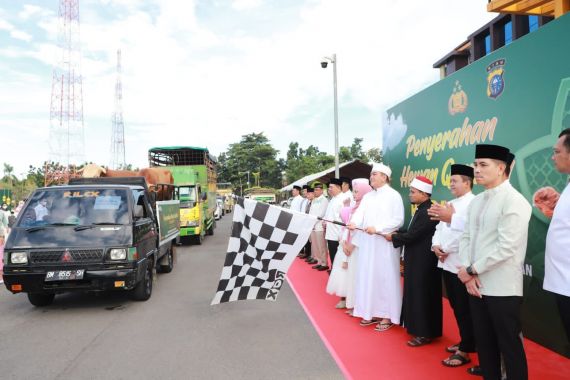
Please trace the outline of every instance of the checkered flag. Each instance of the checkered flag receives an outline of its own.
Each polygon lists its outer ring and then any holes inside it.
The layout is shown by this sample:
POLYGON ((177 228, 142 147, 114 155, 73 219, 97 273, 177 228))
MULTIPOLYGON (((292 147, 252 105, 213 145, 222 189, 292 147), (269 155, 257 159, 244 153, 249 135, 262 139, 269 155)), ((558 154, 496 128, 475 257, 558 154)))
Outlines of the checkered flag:
POLYGON ((285 210, 278 207, 244 198, 239 198, 234 209, 232 230, 228 245, 227 253, 218 288, 211 305, 232 301, 250 299, 261 299, 275 301, 285 278, 285 274, 299 252, 306 243, 317 218, 311 215, 285 210))

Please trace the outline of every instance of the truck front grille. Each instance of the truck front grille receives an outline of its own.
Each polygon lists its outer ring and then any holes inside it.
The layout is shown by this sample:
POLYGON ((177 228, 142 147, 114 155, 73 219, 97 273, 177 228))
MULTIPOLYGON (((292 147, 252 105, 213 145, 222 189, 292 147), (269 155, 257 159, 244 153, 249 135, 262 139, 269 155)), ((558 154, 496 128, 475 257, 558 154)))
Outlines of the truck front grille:
MULTIPOLYGON (((66 261, 67 263, 80 262, 100 262, 103 257, 103 252, 102 248, 97 250, 69 250, 72 260, 66 261)), ((32 263, 37 264, 59 263, 62 262, 62 258, 64 251, 59 250, 57 251, 35 251, 30 253, 32 263)))

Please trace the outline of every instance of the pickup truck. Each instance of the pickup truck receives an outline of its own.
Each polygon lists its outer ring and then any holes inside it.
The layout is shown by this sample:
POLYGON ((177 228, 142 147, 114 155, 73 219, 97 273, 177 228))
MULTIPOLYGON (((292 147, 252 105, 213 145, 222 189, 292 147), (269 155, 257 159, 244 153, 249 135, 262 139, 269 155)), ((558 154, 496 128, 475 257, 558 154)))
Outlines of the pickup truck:
POLYGON ((149 299, 152 293, 154 270, 169 273, 173 268, 175 243, 179 236, 179 200, 156 200, 158 194, 165 198, 173 197, 172 185, 165 185, 157 192, 150 192, 143 177, 124 178, 91 178, 71 180, 69 185, 35 189, 21 211, 5 246, 3 279, 7 289, 13 293, 26 292, 31 305, 43 307, 52 303, 56 294, 71 291, 102 291, 111 289, 129 291, 134 299, 143 301, 149 299))

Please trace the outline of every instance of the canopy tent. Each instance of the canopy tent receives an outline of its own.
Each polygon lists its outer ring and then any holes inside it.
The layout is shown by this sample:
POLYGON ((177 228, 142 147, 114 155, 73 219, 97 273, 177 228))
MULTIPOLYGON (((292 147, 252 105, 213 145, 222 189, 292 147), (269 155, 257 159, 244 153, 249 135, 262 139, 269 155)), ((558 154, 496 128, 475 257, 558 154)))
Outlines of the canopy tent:
MULTIPOLYGON (((340 164, 339 169, 340 176, 344 176, 352 179, 357 178, 369 178, 372 165, 363 162, 357 159, 340 164)), ((317 181, 325 183, 335 176, 335 166, 320 172, 308 175, 280 189, 280 192, 292 191, 293 186, 301 186, 317 181)))

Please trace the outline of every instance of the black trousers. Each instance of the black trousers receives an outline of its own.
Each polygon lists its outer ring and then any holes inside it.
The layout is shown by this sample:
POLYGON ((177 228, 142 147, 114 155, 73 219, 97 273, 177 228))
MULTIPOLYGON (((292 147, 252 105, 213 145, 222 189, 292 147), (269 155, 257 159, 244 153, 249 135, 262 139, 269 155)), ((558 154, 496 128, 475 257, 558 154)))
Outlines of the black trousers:
POLYGON ((570 297, 558 294, 555 294, 556 298, 556 301, 561 319, 565 330, 568 341, 570 344, 570 297))
POLYGON ((470 353, 476 352, 475 339, 473 328, 473 324, 470 311, 469 302, 469 295, 464 284, 458 279, 457 274, 444 270, 443 271, 443 279, 447 292, 449 302, 454 312, 455 318, 457 322, 461 339, 459 346, 459 351, 470 353))
POLYGON ((334 259, 336 255, 338 249, 339 243, 339 241, 326 240, 327 244, 328 252, 329 250, 329 255, 331 263, 330 264, 332 269, 333 262, 334 264, 334 259))
POLYGON ((487 296, 480 298, 469 296, 470 307, 480 364, 485 380, 501 380, 501 354, 503 357, 506 371, 507 379, 528 380, 528 368, 523 343, 520 315, 520 311, 522 303, 522 297, 516 296, 507 296, 503 297, 487 296))
POLYGON ((312 256, 311 255, 311 243, 312 242, 308 241, 307 242, 303 249, 303 253, 308 257, 312 256))

